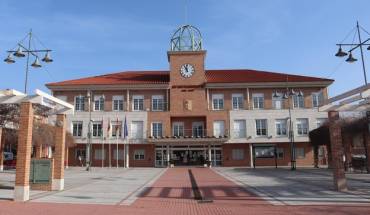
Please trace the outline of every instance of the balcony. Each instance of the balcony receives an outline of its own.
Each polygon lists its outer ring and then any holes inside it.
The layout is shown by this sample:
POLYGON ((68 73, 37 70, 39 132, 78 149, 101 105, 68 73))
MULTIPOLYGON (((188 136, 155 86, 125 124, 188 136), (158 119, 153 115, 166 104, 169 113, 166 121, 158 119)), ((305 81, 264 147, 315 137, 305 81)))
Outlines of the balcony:
POLYGON ((173 130, 171 136, 165 136, 159 135, 149 136, 148 138, 148 142, 154 143, 158 142, 162 143, 183 142, 191 143, 192 142, 196 143, 221 142, 219 143, 225 142, 230 138, 229 135, 229 131, 226 129, 222 131, 218 131, 203 129, 183 129, 181 130, 173 130))

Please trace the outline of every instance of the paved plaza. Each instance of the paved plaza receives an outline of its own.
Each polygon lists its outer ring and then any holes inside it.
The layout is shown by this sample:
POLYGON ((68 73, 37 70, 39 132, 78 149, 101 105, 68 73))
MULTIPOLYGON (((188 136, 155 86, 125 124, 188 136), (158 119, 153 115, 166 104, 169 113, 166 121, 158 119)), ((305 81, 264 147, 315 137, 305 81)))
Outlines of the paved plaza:
POLYGON ((349 192, 335 192, 333 184, 331 171, 327 169, 298 168, 295 172, 287 168, 280 168, 276 169, 264 168, 251 169, 247 168, 217 168, 214 170, 221 175, 270 202, 275 205, 307 205, 350 204, 363 204, 370 205, 370 174, 347 174, 349 192))
POLYGON ((351 192, 345 193, 333 192, 330 171, 323 169, 300 169, 294 172, 287 169, 274 169, 260 168, 256 169, 240 168, 208 168, 185 167, 181 168, 162 169, 158 168, 106 169, 94 168, 90 173, 80 168, 71 168, 66 171, 66 190, 59 192, 48 192, 32 191, 30 201, 24 204, 6 200, 12 196, 4 196, 5 191, 12 193, 11 187, 14 173, 10 172, 0 172, 1 186, 7 189, 1 189, 0 215, 32 214, 51 214, 55 215, 74 214, 84 215, 103 214, 210 214, 256 214, 260 213, 269 214, 366 214, 370 213, 369 189, 370 175, 364 174, 348 175, 351 192))

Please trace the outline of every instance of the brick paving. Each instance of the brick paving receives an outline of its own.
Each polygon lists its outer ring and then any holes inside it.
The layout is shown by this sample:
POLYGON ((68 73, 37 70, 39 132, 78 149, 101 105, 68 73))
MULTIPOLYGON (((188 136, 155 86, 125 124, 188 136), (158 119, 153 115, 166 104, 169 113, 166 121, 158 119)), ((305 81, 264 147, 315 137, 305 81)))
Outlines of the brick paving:
POLYGON ((207 199, 212 199, 214 203, 200 203, 193 199, 194 196, 189 175, 188 168, 174 168, 167 171, 153 184, 139 195, 139 197, 131 206, 115 205, 97 205, 41 203, 30 202, 26 203, 18 203, 7 201, 0 202, 0 215, 11 215, 26 214, 31 215, 35 214, 39 215, 48 214, 59 215, 70 214, 88 215, 103 214, 107 215, 124 214, 149 214, 154 215, 158 214, 170 215, 174 214, 179 215, 210 214, 214 215, 229 214, 241 215, 250 214, 269 214, 273 215, 282 214, 295 214, 299 215, 308 214, 370 214, 370 207, 358 206, 275 206, 252 194, 230 181, 211 170, 206 168, 190 168, 202 195, 207 199))

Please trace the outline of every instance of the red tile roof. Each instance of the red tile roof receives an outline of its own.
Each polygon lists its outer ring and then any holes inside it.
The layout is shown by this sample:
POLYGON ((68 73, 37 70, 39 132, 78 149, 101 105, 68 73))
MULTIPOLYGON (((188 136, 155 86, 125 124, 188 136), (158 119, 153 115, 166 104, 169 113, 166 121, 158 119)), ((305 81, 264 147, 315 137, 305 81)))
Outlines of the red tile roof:
MULTIPOLYGON (((243 69, 238 70, 206 70, 206 83, 250 83, 273 82, 287 82, 287 78, 289 82, 332 82, 335 80, 329 79, 296 75, 287 74, 253 70, 243 69)), ((45 84, 48 86, 63 86, 86 85, 107 85, 130 84, 167 84, 169 81, 169 71, 129 71, 125 72, 113 73, 103 75, 84 78, 51 83, 45 84)))

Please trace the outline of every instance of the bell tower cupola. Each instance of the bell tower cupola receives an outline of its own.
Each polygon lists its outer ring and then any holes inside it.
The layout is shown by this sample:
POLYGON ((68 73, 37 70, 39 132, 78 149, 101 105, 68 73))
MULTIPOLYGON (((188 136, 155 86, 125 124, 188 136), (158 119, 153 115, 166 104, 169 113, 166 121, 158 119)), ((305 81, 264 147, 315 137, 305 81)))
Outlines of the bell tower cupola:
POLYGON ((203 49, 203 44, 202 37, 201 33, 199 29, 191 25, 182 25, 175 31, 171 38, 170 43, 170 49, 168 52, 168 59, 170 66, 170 82, 171 86, 176 86, 203 85, 205 82, 205 69, 204 62, 206 53, 203 49))

